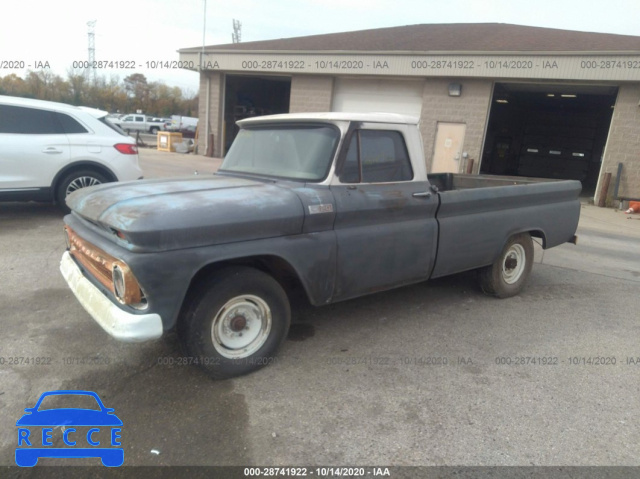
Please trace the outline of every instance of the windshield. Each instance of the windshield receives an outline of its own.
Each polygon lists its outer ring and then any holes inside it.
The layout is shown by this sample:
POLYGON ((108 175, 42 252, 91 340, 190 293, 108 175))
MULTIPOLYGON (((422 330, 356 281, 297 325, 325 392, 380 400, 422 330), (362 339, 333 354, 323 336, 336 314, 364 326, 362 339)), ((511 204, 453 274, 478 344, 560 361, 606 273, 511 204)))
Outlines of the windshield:
POLYGON ((220 169, 222 171, 247 173, 310 181, 320 181, 326 177, 340 137, 339 130, 331 125, 287 126, 279 126, 241 129, 228 152, 220 169))

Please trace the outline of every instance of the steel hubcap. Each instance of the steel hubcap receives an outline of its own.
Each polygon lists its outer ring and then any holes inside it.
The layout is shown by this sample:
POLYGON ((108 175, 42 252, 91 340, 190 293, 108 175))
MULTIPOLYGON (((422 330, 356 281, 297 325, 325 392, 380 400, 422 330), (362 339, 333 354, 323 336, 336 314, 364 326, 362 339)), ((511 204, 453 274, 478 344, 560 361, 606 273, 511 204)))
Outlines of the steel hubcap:
POLYGON ((502 267, 502 277, 507 284, 515 284, 520 278, 524 270, 526 254, 522 245, 518 244, 513 244, 506 253, 504 259, 502 267))
POLYGON ((67 196, 71 193, 79 189, 100 184, 102 183, 97 178, 88 176, 83 176, 75 179, 68 185, 65 196, 67 196))
POLYGON ((223 356, 231 359, 244 358, 252 355, 262 347, 268 338, 272 325, 272 318, 270 309, 266 302, 257 296, 249 295, 242 295, 231 299, 220 309, 212 321, 211 332, 212 343, 217 352, 223 356))
POLYGON ((230 320, 230 324, 231 330, 235 332, 239 332, 245 329, 247 325, 247 319, 242 316, 236 316, 230 320))

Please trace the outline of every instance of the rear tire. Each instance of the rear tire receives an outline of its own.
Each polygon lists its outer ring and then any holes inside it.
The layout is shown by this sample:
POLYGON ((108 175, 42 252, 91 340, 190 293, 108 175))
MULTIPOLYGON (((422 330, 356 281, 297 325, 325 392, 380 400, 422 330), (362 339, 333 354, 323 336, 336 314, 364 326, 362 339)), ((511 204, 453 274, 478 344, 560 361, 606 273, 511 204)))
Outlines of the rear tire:
POLYGON ((532 238, 527 232, 512 236, 503 249, 498 259, 492 265, 479 269, 479 276, 480 286, 485 294, 495 296, 499 298, 507 298, 518 294, 524 287, 532 268, 534 253, 532 238))
POLYGON ((178 323, 178 334, 184 350, 192 363, 199 365, 214 379, 230 378, 250 373, 274 362, 276 353, 287 334, 291 318, 290 306, 286 293, 277 281, 262 271, 246 267, 230 267, 215 273, 186 299, 187 303, 178 323))
POLYGON ((62 179, 59 183, 56 189, 56 202, 62 210, 68 213, 70 210, 66 204, 66 197, 72 192, 85 187, 106 183, 110 181, 105 175, 94 170, 88 169, 80 169, 72 172, 62 179))

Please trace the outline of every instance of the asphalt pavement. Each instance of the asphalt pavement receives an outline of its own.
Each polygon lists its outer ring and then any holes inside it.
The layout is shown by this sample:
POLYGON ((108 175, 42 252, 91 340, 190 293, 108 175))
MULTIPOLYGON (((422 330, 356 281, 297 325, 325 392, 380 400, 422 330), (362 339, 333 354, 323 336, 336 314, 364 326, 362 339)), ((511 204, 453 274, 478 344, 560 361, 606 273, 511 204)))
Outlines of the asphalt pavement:
MULTIPOLYGON (((536 246, 536 262, 527 287, 519 296, 502 301, 482 295, 472 272, 319 308, 304 308, 294 314, 295 323, 275 363, 246 377, 214 382, 195 367, 182 364, 182 354, 174 336, 143 344, 122 344, 108 337, 78 304, 57 269, 65 247, 61 213, 52 205, 0 203, 0 465, 14 465, 16 422, 44 391, 67 389, 93 390, 122 419, 125 465, 507 465, 530 466, 640 465, 640 343, 640 247, 640 220, 612 210, 582 205, 578 246, 567 244, 544 252, 536 246)), ((219 159, 142 150, 141 163, 146 177, 209 174, 221 164, 219 159)), ((65 459, 41 459, 42 464, 69 464, 65 459)), ((76 463, 98 465, 98 459, 85 459, 76 463)))

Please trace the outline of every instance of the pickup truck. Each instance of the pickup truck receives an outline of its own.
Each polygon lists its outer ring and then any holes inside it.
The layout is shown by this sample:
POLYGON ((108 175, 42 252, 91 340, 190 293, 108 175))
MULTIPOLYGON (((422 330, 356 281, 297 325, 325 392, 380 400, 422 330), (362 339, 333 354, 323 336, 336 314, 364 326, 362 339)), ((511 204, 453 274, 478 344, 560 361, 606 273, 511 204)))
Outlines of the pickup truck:
POLYGON ((543 181, 524 178, 441 174, 427 175, 417 120, 394 114, 317 113, 266 116, 238 121, 240 131, 218 172, 212 176, 146 180, 85 188, 66 197, 72 213, 64 218, 68 248, 61 260, 61 272, 83 307, 111 336, 124 341, 149 341, 175 329, 187 355, 217 379, 245 374, 270 363, 289 330, 292 300, 299 291, 316 307, 467 270, 477 270, 483 292, 504 299, 522 291, 534 263, 532 237, 538 238, 544 249, 575 241, 580 210, 578 181, 543 181))
POLYGON ((164 129, 166 123, 161 119, 156 119, 139 114, 132 114, 124 116, 120 119, 118 125, 122 129, 129 133, 132 131, 140 131, 155 134, 159 131, 164 129))

